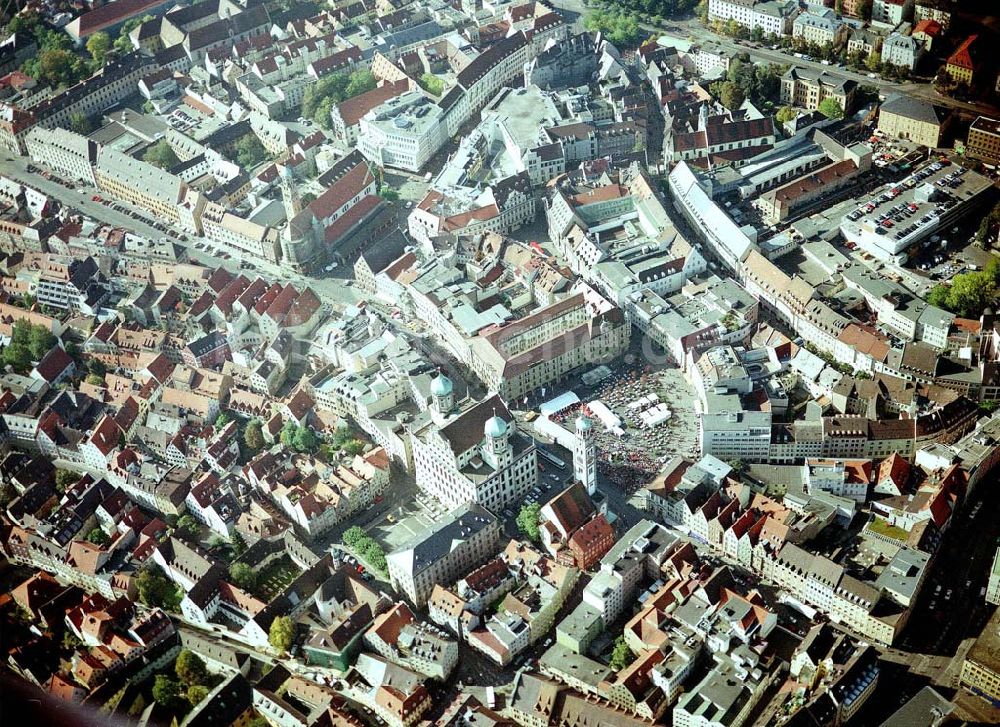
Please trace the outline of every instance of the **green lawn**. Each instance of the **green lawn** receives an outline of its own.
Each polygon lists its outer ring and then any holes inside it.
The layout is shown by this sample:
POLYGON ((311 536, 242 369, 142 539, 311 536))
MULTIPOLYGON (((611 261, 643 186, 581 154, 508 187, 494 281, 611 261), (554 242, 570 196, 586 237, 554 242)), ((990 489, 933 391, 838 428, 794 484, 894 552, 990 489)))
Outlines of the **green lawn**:
POLYGON ((261 600, 268 601, 279 593, 299 575, 301 571, 291 560, 287 555, 285 555, 271 563, 259 572, 256 594, 261 600))
POLYGON ((895 540, 906 541, 908 537, 908 533, 901 528, 889 524, 883 520, 876 518, 867 525, 869 530, 875 533, 895 540))

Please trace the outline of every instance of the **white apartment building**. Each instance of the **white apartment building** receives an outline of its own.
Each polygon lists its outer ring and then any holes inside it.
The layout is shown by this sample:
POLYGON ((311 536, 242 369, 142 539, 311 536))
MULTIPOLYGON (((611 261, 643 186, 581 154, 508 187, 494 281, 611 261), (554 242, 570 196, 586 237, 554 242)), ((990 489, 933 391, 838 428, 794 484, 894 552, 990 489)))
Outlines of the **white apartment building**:
POLYGON ((734 20, 742 26, 748 28, 752 27, 754 10, 757 0, 709 0, 708 11, 709 20, 727 21, 734 20))
POLYGON ((64 178, 81 181, 90 186, 96 186, 93 166, 96 161, 97 153, 97 145, 83 136, 61 128, 47 129, 35 126, 25 137, 25 144, 28 156, 35 162, 55 171, 58 175, 64 178))
POLYGON ((517 430, 515 421, 500 396, 495 394, 445 422, 443 426, 432 423, 411 435, 416 483, 419 487, 451 508, 472 502, 498 512, 523 498, 537 483, 537 452, 532 439, 521 435, 517 430))
POLYGON ((788 35, 792 30, 792 24, 799 11, 797 3, 792 0, 768 0, 764 2, 757 0, 709 0, 709 19, 725 22, 732 20, 751 31, 759 27, 765 34, 788 35))
POLYGON ((829 44, 836 45, 846 41, 849 27, 835 16, 832 11, 828 10, 822 13, 800 13, 793 23, 793 33, 794 37, 803 39, 808 42, 823 45, 829 44))
POLYGON ((787 36, 792 30, 793 22, 799 12, 798 4, 793 0, 769 0, 755 4, 752 20, 751 30, 759 28, 767 35, 773 34, 779 36, 787 36))
POLYGON ((586 364, 595 365, 617 356, 627 348, 631 330, 622 310, 583 283, 574 290, 575 294, 471 341, 471 369, 489 389, 498 391, 507 398, 513 399, 560 379, 573 369, 586 364))
POLYGON ((922 44, 910 36, 895 32, 889 35, 883 43, 881 54, 881 62, 903 67, 911 71, 914 69, 922 54, 923 48, 922 44))
POLYGON ((233 250, 238 254, 245 253, 274 262, 278 261, 280 237, 278 228, 262 225, 229 212, 226 206, 213 202, 208 202, 204 208, 201 220, 204 236, 233 250))
POLYGON ((871 23, 894 27, 905 21, 911 20, 914 12, 914 0, 872 0, 871 23))
POLYGON ((702 454, 709 454, 726 461, 739 459, 751 461, 767 461, 770 455, 771 441, 771 412, 735 411, 734 412, 702 413, 699 419, 699 441, 702 454))
POLYGON ((519 31, 496 42, 469 63, 457 76, 457 85, 439 102, 447 111, 448 134, 452 136, 502 88, 523 74, 524 66, 528 60, 531 47, 523 31, 519 31))
POLYGON ((449 138, 449 134, 444 111, 439 105, 432 103, 420 90, 413 90, 389 100, 364 115, 360 120, 357 147, 368 160, 382 167, 393 167, 412 172, 419 172, 449 138))
POLYGON ((446 520, 437 524, 435 530, 422 533, 400 549, 386 556, 391 585, 420 608, 425 604, 436 584, 450 584, 484 562, 499 550, 501 528, 498 520, 481 506, 471 502, 452 511, 446 520))
POLYGON ((661 525, 648 520, 642 520, 630 529, 601 560, 600 570, 585 587, 582 601, 596 610, 601 616, 604 624, 612 624, 631 603, 641 580, 645 577, 652 578, 658 576, 660 563, 678 539, 661 525))

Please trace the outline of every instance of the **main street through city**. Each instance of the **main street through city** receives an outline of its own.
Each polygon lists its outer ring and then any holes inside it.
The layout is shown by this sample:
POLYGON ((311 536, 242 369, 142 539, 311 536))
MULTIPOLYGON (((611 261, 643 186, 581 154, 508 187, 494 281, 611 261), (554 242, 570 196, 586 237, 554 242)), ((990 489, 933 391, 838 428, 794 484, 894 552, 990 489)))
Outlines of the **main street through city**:
MULTIPOLYGON (((797 58, 791 53, 766 47, 754 48, 718 34, 703 25, 697 17, 689 17, 682 19, 670 20, 661 25, 640 21, 639 26, 652 36, 658 36, 696 43, 710 42, 718 45, 733 54, 747 53, 754 63, 771 63, 781 65, 793 65, 846 78, 863 85, 876 87, 882 97, 899 92, 919 97, 939 105, 971 113, 996 114, 1000 112, 995 106, 982 102, 970 103, 951 98, 938 93, 930 83, 901 83, 836 66, 826 65, 819 61, 813 61, 797 58)), ((588 10, 584 0, 552 0, 551 5, 561 12, 568 20, 573 21, 575 30, 583 31, 582 17, 588 10)))

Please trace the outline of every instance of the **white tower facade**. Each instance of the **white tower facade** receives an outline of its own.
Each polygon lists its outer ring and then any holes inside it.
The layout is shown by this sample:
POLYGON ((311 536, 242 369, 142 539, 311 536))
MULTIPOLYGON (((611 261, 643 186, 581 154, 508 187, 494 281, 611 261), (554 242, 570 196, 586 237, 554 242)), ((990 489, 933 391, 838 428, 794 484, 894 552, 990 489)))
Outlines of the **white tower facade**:
POLYGON ((495 469, 502 470, 510 467, 513 459, 513 453, 510 438, 510 430, 508 424, 501 418, 495 415, 486 422, 484 429, 485 439, 485 448, 484 455, 495 469))
POLYGON ((430 386, 430 391, 432 399, 432 404, 437 413, 443 416, 448 414, 452 409, 454 405, 454 401, 453 384, 449 378, 442 373, 432 380, 430 386))
POLYGON ((596 494, 596 451, 595 434, 592 421, 588 417, 581 415, 575 421, 575 436, 573 457, 574 471, 575 478, 583 484, 588 494, 592 496, 596 494))

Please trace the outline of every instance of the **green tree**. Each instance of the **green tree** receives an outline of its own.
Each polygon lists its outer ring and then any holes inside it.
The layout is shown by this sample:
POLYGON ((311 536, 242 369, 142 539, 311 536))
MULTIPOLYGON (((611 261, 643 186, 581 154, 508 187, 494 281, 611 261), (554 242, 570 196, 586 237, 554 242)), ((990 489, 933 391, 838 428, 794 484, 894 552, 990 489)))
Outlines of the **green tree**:
POLYGON ((423 89, 436 96, 441 96, 444 90, 444 80, 431 73, 423 73, 419 80, 419 84, 423 89))
POLYGON ((361 440, 353 439, 344 444, 342 449, 347 455, 353 456, 363 453, 365 445, 361 440))
POLYGON ((314 122, 322 128, 329 130, 332 126, 331 112, 335 102, 332 97, 326 97, 321 100, 317 106, 312 118, 314 122))
POLYGON ((229 413, 224 411, 220 411, 215 420, 214 426, 219 429, 224 428, 233 418, 229 413))
POLYGON ((269 635, 268 639, 271 646, 280 652, 287 652, 292 645, 295 635, 295 625, 291 618, 287 616, 278 616, 273 620, 269 630, 269 635))
POLYGON ((8 36, 14 33, 18 32, 29 35, 36 36, 39 29, 44 29, 43 21, 39 13, 35 10, 28 10, 15 14, 9 21, 4 28, 4 36, 8 36))
POLYGON ((126 33, 118 37, 114 42, 113 45, 116 52, 123 55, 135 50, 131 40, 126 33))
POLYGON ((105 381, 104 377, 93 373, 87 375, 85 379, 86 383, 95 386, 99 387, 104 385, 105 381))
POLYGON ((985 267, 982 273, 991 284, 1000 292, 1000 260, 996 257, 992 257, 985 267))
POLYGON ((708 25, 709 19, 709 13, 708 0, 700 0, 697 7, 697 14, 700 21, 703 25, 708 25))
POLYGON ((262 423, 258 420, 254 419, 247 424, 243 435, 244 443, 249 451, 253 453, 259 452, 263 448, 265 443, 262 430, 262 423))
POLYGON ((377 570, 385 572, 386 568, 384 549, 374 539, 366 535, 356 544, 355 549, 359 555, 366 560, 368 564, 372 566, 377 570))
POLYGON ((394 202, 398 201, 400 197, 399 193, 395 190, 391 189, 387 187, 383 187, 378 193, 380 197, 390 202, 394 202))
POLYGON ((383 574, 387 573, 387 564, 384 550, 374 541, 372 541, 372 546, 365 550, 364 556, 368 564, 383 574))
POLYGON ((869 71, 874 72, 878 70, 881 64, 880 54, 873 50, 866 57, 864 61, 865 68, 869 71))
POLYGON ((9 366, 17 373, 25 374, 32 368, 32 356, 26 345, 13 342, 3 349, 2 360, 4 364, 9 366))
POLYGON ((722 104, 728 109, 732 111, 739 110, 745 99, 745 95, 741 88, 735 83, 731 81, 727 81, 721 84, 719 92, 719 97, 722 104))
POLYGON ((539 519, 541 507, 540 503, 527 503, 521 507, 520 511, 517 516, 516 522, 521 533, 530 540, 536 542, 540 539, 539 532, 539 519))
POLYGON ((318 449, 320 441, 312 428, 307 425, 302 425, 297 428, 293 438, 293 447, 300 452, 311 453, 315 453, 318 449))
POLYGON ((80 475, 75 471, 63 469, 57 469, 55 473, 55 482, 57 491, 61 493, 65 492, 70 487, 80 480, 80 475))
POLYGON ((64 650, 74 652, 82 646, 83 646, 83 642, 71 631, 68 629, 64 631, 61 641, 61 645, 64 650))
POLYGON ((173 709, 177 707, 180 700, 182 688, 180 683, 166 675, 157 673, 152 690, 152 696, 156 703, 162 706, 173 709))
POLYGON ((12 484, 9 482, 0 482, 0 510, 5 510, 10 504, 19 494, 12 484))
POLYGON ((90 36, 86 43, 86 47, 94 62, 98 66, 104 66, 108 52, 111 47, 111 40, 109 35, 103 31, 99 31, 90 36))
POLYGON ((45 50, 40 50, 33 65, 24 67, 25 72, 42 82, 52 86, 58 87, 71 85, 88 74, 88 69, 83 59, 68 50, 61 48, 53 48, 45 50))
POLYGON ((789 106, 783 106, 777 111, 776 118, 779 123, 785 123, 793 120, 798 117, 795 109, 789 106))
POLYGON ((149 607, 159 607, 172 612, 178 611, 182 597, 178 589, 173 583, 163 576, 158 567, 152 565, 140 571, 136 582, 140 600, 145 605, 149 607))
POLYGON ((247 564, 242 562, 236 562, 231 565, 229 569, 230 576, 235 584, 244 590, 252 591, 257 587, 258 579, 257 573, 247 564))
POLYGON ((143 161, 165 170, 169 170, 181 162, 165 138, 159 141, 147 148, 142 157, 143 161))
POLYGON ((873 4, 872 0, 859 0, 857 6, 857 11, 858 17, 867 22, 871 21, 872 13, 872 6, 873 4))
POLYGON ((584 26, 587 30, 601 32, 615 45, 633 45, 639 40, 640 32, 638 18, 633 14, 621 8, 614 10, 608 10, 598 9, 589 11, 584 18, 584 26))
POLYGON ((124 23, 120 31, 119 36, 114 43, 115 49, 121 54, 132 52, 135 48, 129 36, 132 31, 141 24, 154 21, 156 19, 151 15, 146 15, 141 18, 131 18, 124 23))
MULTIPOLYGON (((1000 227, 1000 203, 997 203, 986 216, 982 219, 976 234, 976 243, 987 249, 990 245, 991 240, 995 240, 997 235, 997 228, 1000 227)), ((997 285, 1000 286, 1000 280, 997 280, 997 285)))
POLYGON ((286 420, 279 434, 279 441, 286 446, 292 446, 297 430, 297 426, 295 422, 291 420, 286 420))
POLYGON ((956 275, 952 281, 948 296, 949 310, 964 318, 976 318, 980 316, 985 307, 993 301, 996 291, 994 284, 985 274, 973 272, 956 275))
POLYGON ((258 138, 252 134, 247 134, 239 139, 234 145, 237 163, 242 167, 246 169, 252 168, 269 158, 266 150, 258 138))
POLYGON ((821 101, 817 110, 829 119, 840 119, 844 117, 844 109, 837 100, 829 96, 821 101))
POLYGON ((74 112, 70 114, 69 121, 70 129, 74 132, 81 135, 86 136, 93 132, 95 126, 86 115, 80 112, 74 112))
POLYGON ((615 641, 609 663, 609 667, 616 671, 620 671, 630 665, 634 659, 634 655, 625 640, 623 636, 619 636, 615 641))
POLYGON ((106 546, 110 541, 108 536, 100 527, 95 527, 87 533, 86 540, 97 546, 106 546))
POLYGON ((948 295, 949 291, 948 286, 937 284, 930 292, 927 298, 927 302, 931 305, 942 309, 949 310, 949 305, 948 295))
POLYGON ((177 520, 177 529, 190 537, 196 535, 200 529, 200 524, 191 514, 184 514, 177 520))
POLYGON ((39 360, 45 356, 56 344, 57 340, 55 336, 47 330, 44 326, 39 325, 37 326, 30 326, 28 345, 30 352, 35 359, 39 360))
POLYGON ((183 684, 189 686, 199 684, 204 684, 208 676, 208 672, 205 663, 199 655, 187 649, 183 649, 179 654, 175 662, 175 672, 177 676, 183 684))
POLYGON ((205 686, 198 684, 194 684, 187 687, 186 698, 193 708, 194 707, 201 703, 209 694, 209 689, 205 686))
POLYGON ((342 534, 342 543, 350 548, 355 548, 362 539, 367 537, 363 529, 358 526, 351 526, 342 534))
POLYGON ((376 88, 377 84, 377 80, 373 74, 367 69, 359 69, 351 72, 345 91, 345 99, 354 97, 360 95, 376 88))

